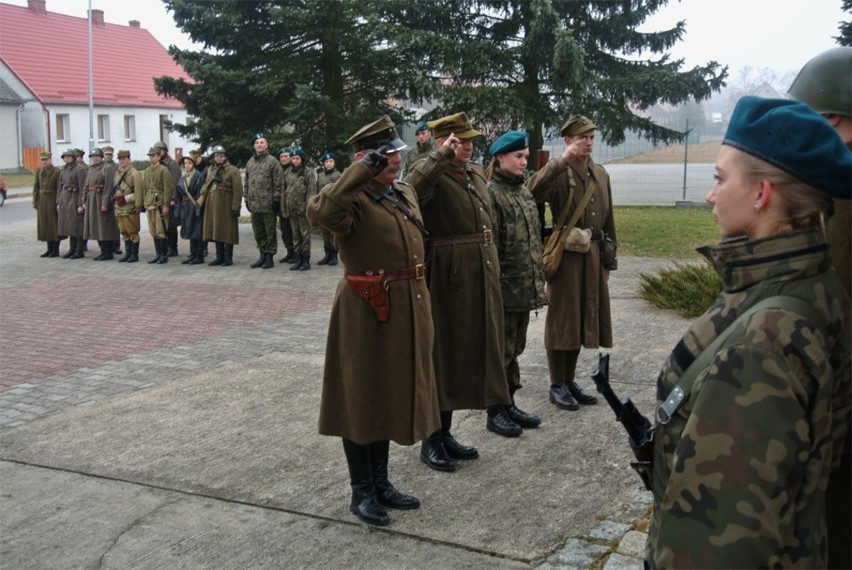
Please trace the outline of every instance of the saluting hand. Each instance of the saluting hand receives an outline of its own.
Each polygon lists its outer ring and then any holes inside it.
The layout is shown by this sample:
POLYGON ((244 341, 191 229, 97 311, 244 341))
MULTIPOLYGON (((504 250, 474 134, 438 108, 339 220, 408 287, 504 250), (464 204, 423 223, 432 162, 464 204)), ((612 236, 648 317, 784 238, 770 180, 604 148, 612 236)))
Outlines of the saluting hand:
POLYGON ((444 141, 442 145, 443 146, 451 148, 455 152, 458 147, 461 143, 460 138, 456 137, 454 133, 451 133, 444 141))
POLYGON ((567 164, 580 156, 580 148, 583 141, 580 137, 575 137, 567 145, 561 156, 562 160, 567 164))

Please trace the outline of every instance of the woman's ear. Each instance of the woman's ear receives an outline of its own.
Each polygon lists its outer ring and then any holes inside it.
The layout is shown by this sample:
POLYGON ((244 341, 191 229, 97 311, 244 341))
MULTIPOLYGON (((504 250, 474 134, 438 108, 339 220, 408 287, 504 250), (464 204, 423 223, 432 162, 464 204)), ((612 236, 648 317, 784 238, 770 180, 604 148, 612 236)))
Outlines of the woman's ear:
POLYGON ((760 180, 760 188, 757 199, 755 205, 755 211, 758 211, 764 208, 769 201, 773 191, 771 182, 767 180, 760 180))

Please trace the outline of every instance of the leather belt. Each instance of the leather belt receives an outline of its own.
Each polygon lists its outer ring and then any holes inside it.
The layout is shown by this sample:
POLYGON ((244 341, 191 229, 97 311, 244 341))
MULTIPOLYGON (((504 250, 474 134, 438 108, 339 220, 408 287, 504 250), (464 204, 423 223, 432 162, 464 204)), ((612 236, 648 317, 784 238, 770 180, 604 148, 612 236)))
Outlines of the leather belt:
POLYGON ((489 245, 493 243, 493 235, 492 230, 484 230, 483 232, 471 234, 467 234, 452 236, 446 236, 434 237, 430 239, 430 245, 435 246, 461 245, 468 244, 476 244, 480 243, 485 245, 489 245))
POLYGON ((420 263, 411 268, 396 271, 388 272, 381 270, 375 273, 371 271, 365 274, 360 274, 344 271, 344 277, 347 279, 353 278, 358 279, 381 281, 387 288, 387 283, 393 281, 408 280, 412 279, 419 280, 424 278, 425 274, 425 264, 420 263))
POLYGON ((603 238, 604 232, 601 230, 592 230, 592 234, 591 239, 594 240, 599 240, 603 238))

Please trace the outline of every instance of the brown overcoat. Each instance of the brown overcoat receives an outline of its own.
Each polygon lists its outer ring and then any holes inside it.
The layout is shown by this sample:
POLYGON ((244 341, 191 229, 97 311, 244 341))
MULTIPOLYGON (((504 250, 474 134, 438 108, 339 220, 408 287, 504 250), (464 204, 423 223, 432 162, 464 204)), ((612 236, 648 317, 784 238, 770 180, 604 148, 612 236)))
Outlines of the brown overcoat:
POLYGON ((99 164, 90 166, 87 172, 85 187, 83 194, 83 202, 86 206, 84 217, 84 239, 91 239, 99 241, 115 241, 120 237, 114 212, 114 208, 109 194, 113 184, 113 175, 115 170, 107 161, 99 164))
MULTIPOLYGON (((604 269, 615 270, 618 264, 605 268, 601 264, 599 242, 593 238, 590 251, 584 254, 565 252, 556 274, 547 286, 549 302, 545 326, 545 348, 553 350, 575 351, 583 347, 589 348, 611 347, 613 342, 609 293, 604 269)), ((576 227, 592 229, 595 234, 603 230, 613 241, 617 242, 612 206, 612 199, 609 175, 603 167, 590 160, 587 164, 579 161, 572 162, 570 166, 576 185, 573 198, 574 209, 581 202, 592 176, 596 179, 596 188, 586 208, 576 223, 576 227)), ((549 203, 555 225, 569 196, 569 183, 568 168, 560 157, 550 161, 528 181, 528 187, 538 203, 549 203)), ((566 217, 566 223, 573 213, 573 208, 566 217)))
MULTIPOLYGON (((318 433, 346 438, 360 444, 390 439, 405 446, 422 440, 440 428, 440 421, 435 378, 432 360, 433 332, 429 295, 424 278, 388 281, 389 319, 381 323, 369 305, 351 290, 345 278, 337 286, 329 323, 318 433)), ((368 168, 357 161, 345 171, 337 182, 310 198, 306 209, 309 222, 333 232, 346 272, 357 274, 398 271, 415 267, 424 261, 424 240, 416 224, 388 199, 375 199, 387 189, 374 181, 368 168)), ((417 217, 421 216, 413 189, 395 181, 395 198, 417 217)))
MULTIPOLYGON (((511 403, 503 363, 503 309, 497 246, 492 242, 431 246, 427 260, 427 274, 435 333, 434 357, 441 410, 480 409, 493 405, 511 403)), ((416 189, 426 227, 432 239, 456 236, 486 235, 492 241, 494 231, 489 194, 481 168, 471 163, 460 169, 452 164, 456 154, 451 148, 441 147, 417 162, 404 179, 416 189)))
POLYGON ((42 241, 59 241, 57 229, 58 224, 57 199, 60 169, 52 165, 48 167, 40 167, 35 171, 33 187, 33 207, 36 211, 37 219, 37 240, 42 241))
POLYGON ((59 181, 58 216, 58 232, 60 236, 82 237, 83 233, 83 214, 77 211, 78 206, 82 206, 82 193, 86 178, 87 169, 75 162, 60 169, 59 181))
POLYGON ((203 240, 231 244, 239 244, 239 216, 243 194, 243 188, 240 173, 237 168, 226 161, 220 166, 213 164, 207 169, 207 176, 200 195, 204 198, 203 240))

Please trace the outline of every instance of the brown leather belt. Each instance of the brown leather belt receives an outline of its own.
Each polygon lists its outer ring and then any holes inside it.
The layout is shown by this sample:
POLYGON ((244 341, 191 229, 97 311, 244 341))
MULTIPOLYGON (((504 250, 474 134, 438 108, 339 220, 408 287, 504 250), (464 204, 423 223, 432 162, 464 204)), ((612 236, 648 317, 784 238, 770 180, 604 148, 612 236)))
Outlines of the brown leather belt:
POLYGON ((479 233, 450 236, 446 236, 434 237, 430 239, 430 245, 435 246, 461 245, 468 244, 476 244, 480 243, 485 245, 489 245, 493 243, 493 235, 491 230, 485 230, 479 233))
POLYGON ((370 306, 379 322, 386 322, 389 318, 389 282, 394 281, 415 279, 420 280, 425 276, 425 264, 419 264, 414 267, 398 271, 388 272, 381 270, 377 273, 369 272, 365 274, 355 274, 345 271, 344 276, 350 289, 370 306))
POLYGON ((344 277, 348 280, 379 281, 385 284, 384 286, 387 287, 387 283, 393 281, 416 279, 417 280, 423 279, 425 275, 425 264, 418 264, 411 268, 390 272, 386 272, 382 269, 377 272, 369 272, 365 274, 358 274, 344 271, 344 277))

